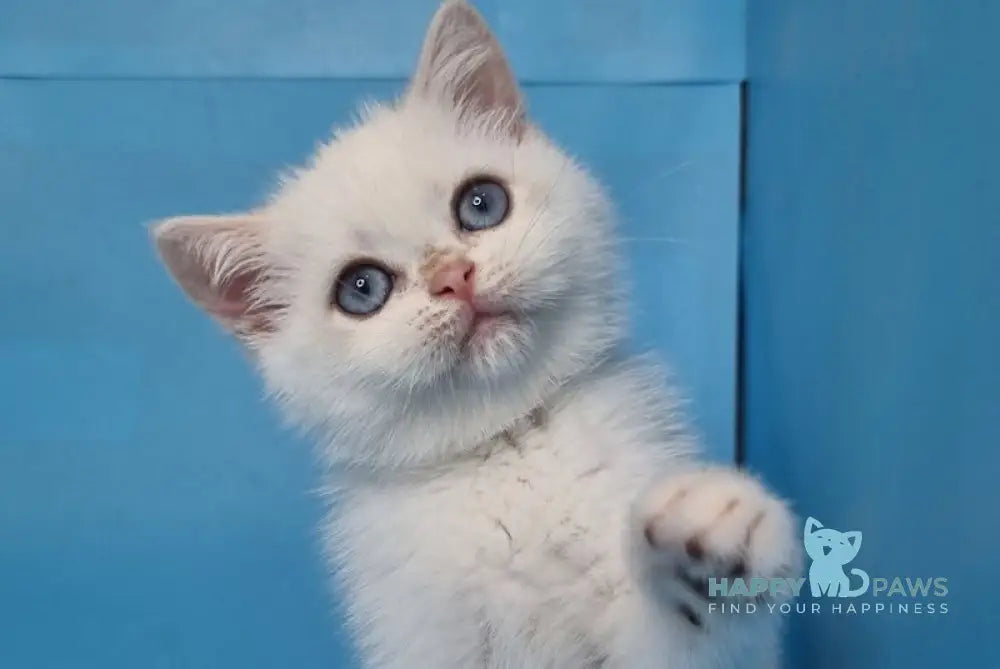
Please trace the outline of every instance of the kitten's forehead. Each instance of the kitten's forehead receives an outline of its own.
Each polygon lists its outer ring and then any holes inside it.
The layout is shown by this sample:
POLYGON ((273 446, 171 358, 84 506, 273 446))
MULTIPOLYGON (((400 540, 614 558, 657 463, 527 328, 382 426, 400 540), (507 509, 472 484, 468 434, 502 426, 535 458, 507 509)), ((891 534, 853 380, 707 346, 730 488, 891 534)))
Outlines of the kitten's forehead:
POLYGON ((520 146, 513 141, 502 141, 481 133, 465 131, 447 114, 407 108, 400 110, 386 110, 372 116, 364 123, 340 135, 319 154, 316 167, 319 171, 349 176, 370 187, 364 194, 370 195, 394 188, 407 188, 432 196, 448 195, 457 182, 472 172, 485 170, 504 177, 516 164, 520 146))
POLYGON ((380 109, 362 124, 341 134, 319 150, 309 168, 298 172, 285 186, 272 205, 277 215, 306 234, 314 234, 363 251, 397 244, 422 253, 426 247, 440 244, 442 232, 453 232, 451 201, 455 188, 468 177, 486 172, 510 183, 517 172, 519 145, 487 136, 460 132, 447 115, 416 110, 380 109))
POLYGON ((512 190, 531 194, 533 182, 546 183, 545 162, 536 159, 541 147, 463 128, 439 108, 375 108, 361 124, 338 134, 332 141, 319 149, 310 165, 290 178, 272 204, 272 210, 290 232, 283 244, 296 254, 348 257, 362 255, 420 263, 429 250, 458 249, 465 243, 457 231, 451 207, 455 189, 470 177, 486 174, 502 179, 512 190))

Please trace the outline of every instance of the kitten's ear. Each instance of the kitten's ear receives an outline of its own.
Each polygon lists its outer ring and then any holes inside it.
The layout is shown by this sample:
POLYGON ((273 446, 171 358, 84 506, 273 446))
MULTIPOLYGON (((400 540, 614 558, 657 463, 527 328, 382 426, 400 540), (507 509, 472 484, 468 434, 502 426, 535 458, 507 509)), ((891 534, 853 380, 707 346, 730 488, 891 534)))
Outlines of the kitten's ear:
POLYGON ((253 215, 229 216, 188 216, 169 219, 153 225, 152 233, 159 255, 173 277, 193 302, 202 308, 228 329, 239 335, 251 335, 272 330, 278 305, 262 290, 270 269, 265 258, 261 242, 263 220, 253 215))
POLYGON ((844 532, 843 535, 845 539, 849 542, 856 552, 860 549, 862 538, 862 531, 852 531, 850 532, 844 532))
POLYGON ((447 0, 436 13, 427 32, 417 67, 410 86, 409 95, 434 98, 466 112, 479 113, 498 112, 505 121, 504 128, 518 138, 524 126, 524 111, 521 93, 501 47, 478 12, 463 0, 447 0))
POLYGON ((807 535, 812 534, 815 530, 823 528, 823 525, 816 519, 812 517, 808 517, 805 524, 805 534, 807 535))

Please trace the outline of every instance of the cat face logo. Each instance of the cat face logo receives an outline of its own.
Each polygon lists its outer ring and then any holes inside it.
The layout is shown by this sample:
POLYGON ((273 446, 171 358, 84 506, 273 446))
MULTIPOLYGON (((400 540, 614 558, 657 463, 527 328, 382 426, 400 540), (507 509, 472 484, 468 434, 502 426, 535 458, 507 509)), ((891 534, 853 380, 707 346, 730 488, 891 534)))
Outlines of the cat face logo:
POLYGON ((817 520, 811 517, 806 520, 804 535, 804 545, 807 553, 812 560, 809 572, 810 587, 813 597, 858 597, 867 592, 870 584, 869 574, 860 569, 852 569, 851 573, 861 578, 861 586, 851 590, 849 577, 843 568, 856 557, 861 547, 862 535, 861 531, 841 532, 830 528, 826 528, 817 520))

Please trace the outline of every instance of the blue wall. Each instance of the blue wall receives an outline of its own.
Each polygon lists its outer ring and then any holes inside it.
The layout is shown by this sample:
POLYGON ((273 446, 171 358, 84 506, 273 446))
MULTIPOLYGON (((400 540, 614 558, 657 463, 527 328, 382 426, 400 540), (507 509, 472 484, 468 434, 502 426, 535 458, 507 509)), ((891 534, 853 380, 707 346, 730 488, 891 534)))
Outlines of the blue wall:
MULTIPOLYGON (((436 1, 334 0, 23 2, 0 0, 0 310, 0 669, 296 667, 300 669, 350 666, 350 651, 327 589, 314 528, 322 511, 310 446, 282 433, 239 349, 183 300, 153 256, 144 224, 166 215, 250 207, 271 187, 276 168, 302 160, 334 122, 347 122, 358 100, 398 92, 436 1)), ((732 459, 734 431, 739 161, 739 83, 743 70, 743 6, 731 0, 597 2, 497 0, 480 3, 528 84, 529 103, 538 120, 609 185, 621 211, 636 284, 635 343, 670 355, 714 458, 732 459)))
POLYGON ((987 1, 870 0, 753 0, 749 5, 749 180, 745 246, 746 449, 749 462, 795 501, 800 511, 840 530, 863 530, 863 547, 854 565, 880 575, 949 577, 949 615, 796 616, 792 629, 790 667, 873 669, 952 667, 1000 667, 1000 652, 995 641, 1000 615, 993 596, 1000 539, 996 510, 1000 450, 1000 197, 997 28, 1000 24, 1000 3, 987 1))

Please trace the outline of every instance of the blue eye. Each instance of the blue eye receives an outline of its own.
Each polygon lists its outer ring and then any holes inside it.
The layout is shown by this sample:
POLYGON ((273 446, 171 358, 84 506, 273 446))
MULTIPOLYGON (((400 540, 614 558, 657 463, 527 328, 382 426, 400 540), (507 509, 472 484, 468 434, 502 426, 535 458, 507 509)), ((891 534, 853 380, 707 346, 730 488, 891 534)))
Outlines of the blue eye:
POLYGON ((480 178, 467 182, 460 187, 456 194, 454 202, 454 213, 461 227, 466 230, 473 231, 483 230, 500 224, 506 217, 509 211, 509 198, 506 189, 500 184, 490 179, 480 178))
POLYGON ((392 275, 382 267, 369 263, 359 263, 347 267, 339 276, 334 285, 333 296, 336 305, 345 312, 352 315, 362 316, 374 314, 385 304, 389 297, 393 287, 392 275))

